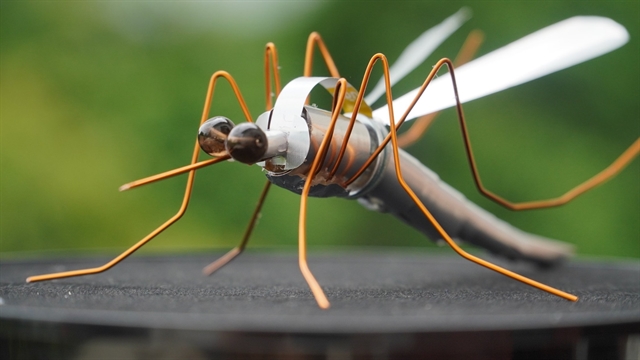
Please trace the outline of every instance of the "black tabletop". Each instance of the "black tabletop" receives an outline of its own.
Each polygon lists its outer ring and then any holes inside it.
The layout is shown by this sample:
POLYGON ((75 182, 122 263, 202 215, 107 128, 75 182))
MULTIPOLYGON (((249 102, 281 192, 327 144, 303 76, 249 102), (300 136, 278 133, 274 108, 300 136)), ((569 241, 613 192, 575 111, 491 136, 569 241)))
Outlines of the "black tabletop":
POLYGON ((640 333, 640 261, 573 260, 555 269, 545 270, 518 263, 498 262, 504 266, 521 274, 578 296, 579 302, 570 302, 510 279, 453 255, 430 255, 427 251, 393 252, 358 250, 334 253, 312 253, 309 258, 310 267, 331 301, 331 308, 325 311, 318 308, 299 270, 296 253, 249 251, 210 277, 201 276, 201 268, 222 254, 170 256, 133 256, 103 274, 26 284, 25 277, 32 275, 102 265, 108 258, 83 258, 36 260, 3 260, 0 265, 0 320, 6 323, 71 324, 102 327, 196 331, 208 333, 337 334, 376 334, 473 333, 568 328, 584 328, 622 324, 640 333))
POLYGON ((310 255, 310 267, 333 305, 327 311, 318 308, 300 273, 296 253, 246 253, 210 277, 201 276, 201 268, 220 255, 133 257, 102 274, 37 283, 25 284, 25 278, 30 275, 101 265, 107 258, 42 260, 34 261, 3 261, 0 267, 0 296, 4 304, 0 309, 1 317, 21 317, 86 323, 154 326, 202 329, 348 332, 359 331, 415 331, 523 328, 604 323, 626 320, 640 320, 640 262, 574 261, 552 270, 541 270, 521 264, 500 263, 521 274, 579 296, 580 301, 573 303, 530 287, 454 256, 431 256, 423 252, 417 254, 369 252, 347 252, 349 253, 310 255))

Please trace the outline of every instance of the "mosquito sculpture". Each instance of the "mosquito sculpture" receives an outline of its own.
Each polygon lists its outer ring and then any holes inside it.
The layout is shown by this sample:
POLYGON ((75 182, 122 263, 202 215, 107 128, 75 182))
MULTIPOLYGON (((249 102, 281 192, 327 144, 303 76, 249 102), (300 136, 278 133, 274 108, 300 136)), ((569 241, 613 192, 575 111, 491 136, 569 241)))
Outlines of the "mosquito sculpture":
POLYGON ((429 54, 469 18, 468 10, 462 9, 412 42, 391 68, 384 54, 374 54, 367 66, 358 90, 341 77, 321 37, 316 33, 311 34, 307 43, 303 76, 290 81, 281 91, 276 46, 268 42, 265 52, 266 110, 254 122, 233 76, 223 70, 213 73, 209 84, 198 135, 190 165, 123 185, 124 190, 187 172, 189 173, 182 205, 177 213, 158 228, 113 260, 100 267, 28 277, 29 282, 100 273, 119 263, 179 219, 186 211, 197 169, 231 159, 262 167, 267 179, 243 238, 238 246, 202 270, 206 274, 211 274, 239 255, 245 248, 272 183, 301 195, 299 226, 299 263, 301 271, 320 307, 326 309, 331 305, 309 268, 306 259, 306 212, 308 196, 354 198, 367 208, 390 213, 434 240, 443 240, 462 257, 502 274, 568 300, 577 301, 576 296, 535 281, 467 253, 453 239, 473 244, 510 259, 530 261, 542 265, 552 265, 570 256, 573 248, 568 244, 524 232, 498 219, 440 180, 436 174, 400 148, 416 140, 441 109, 456 107, 468 159, 476 185, 483 194, 500 204, 514 210, 534 209, 561 205, 614 176, 640 153, 640 138, 606 169, 558 198, 515 204, 483 188, 471 147, 461 104, 520 84, 612 51, 627 42, 628 34, 622 26, 607 18, 595 17, 574 17, 547 27, 473 61, 468 61, 481 41, 478 33, 472 32, 461 51, 457 63, 467 63, 454 70, 453 62, 446 58, 438 60, 421 87, 393 101, 391 86, 424 61, 429 54), (247 121, 237 125, 223 116, 210 117, 209 113, 216 83, 222 78, 229 82, 247 121), (310 91, 318 85, 332 93, 332 107, 330 111, 307 105, 310 91), (311 77, 314 46, 319 48, 331 77, 311 77), (369 95, 364 97, 373 67, 381 63, 384 76, 369 95), (404 121, 421 118, 402 138, 396 132, 404 121), (387 104, 374 111, 370 105, 384 94, 387 104), (214 158, 197 162, 201 150, 214 158), (448 68, 448 74, 433 79, 442 66, 448 68), (272 107, 273 89, 277 99, 272 107))

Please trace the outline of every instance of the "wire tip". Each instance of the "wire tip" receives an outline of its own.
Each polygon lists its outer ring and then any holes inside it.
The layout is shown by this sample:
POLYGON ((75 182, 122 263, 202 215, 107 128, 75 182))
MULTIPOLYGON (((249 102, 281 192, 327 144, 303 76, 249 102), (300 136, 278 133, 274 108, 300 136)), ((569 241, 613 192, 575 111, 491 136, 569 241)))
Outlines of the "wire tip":
POLYGON ((32 278, 30 277, 26 279, 26 283, 31 283, 32 282, 32 278))
POLYGON ((327 301, 323 301, 325 302, 318 302, 319 307, 323 310, 326 310, 330 308, 330 303, 327 301))
POLYGON ((127 184, 120 186, 119 189, 120 192, 125 191, 131 188, 132 187, 128 184, 127 184))

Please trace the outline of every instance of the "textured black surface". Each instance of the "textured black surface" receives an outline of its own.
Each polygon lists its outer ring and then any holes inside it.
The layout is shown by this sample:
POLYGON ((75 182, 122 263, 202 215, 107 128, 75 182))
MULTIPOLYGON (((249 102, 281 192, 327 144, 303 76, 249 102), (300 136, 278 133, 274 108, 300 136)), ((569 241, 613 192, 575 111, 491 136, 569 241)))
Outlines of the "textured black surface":
POLYGON ((421 251, 414 253, 362 252, 311 254, 310 266, 331 301, 331 309, 322 311, 318 308, 299 271, 296 253, 246 253, 210 277, 201 276, 201 268, 222 254, 152 257, 134 256, 103 274, 28 284, 24 283, 26 276, 100 265, 109 259, 95 258, 19 261, 3 261, 0 265, 0 317, 5 320, 36 321, 108 326, 216 331, 340 333, 388 333, 511 330, 603 325, 621 323, 640 323, 640 262, 573 261, 556 269, 544 271, 520 264, 500 263, 524 275, 579 296, 580 301, 573 303, 532 288, 454 256, 431 255, 421 251))

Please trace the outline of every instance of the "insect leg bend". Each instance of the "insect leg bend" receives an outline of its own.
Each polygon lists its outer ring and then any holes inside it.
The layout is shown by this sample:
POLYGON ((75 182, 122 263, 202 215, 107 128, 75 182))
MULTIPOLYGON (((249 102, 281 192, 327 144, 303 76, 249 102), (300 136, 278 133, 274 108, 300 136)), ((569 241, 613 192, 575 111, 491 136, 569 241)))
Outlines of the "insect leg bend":
POLYGON ((314 45, 317 45, 320 51, 326 65, 332 77, 339 78, 340 76, 336 66, 326 46, 319 33, 313 32, 309 35, 306 47, 305 56, 304 68, 303 72, 303 76, 307 77, 311 76, 312 72, 313 56, 314 45))
MULTIPOLYGON (((573 301, 579 300, 576 296, 538 282, 498 266, 468 253, 461 248, 455 243, 408 185, 404 179, 401 172, 399 150, 397 142, 397 131, 393 114, 392 103, 392 99, 390 91, 390 83, 388 75, 388 64, 385 57, 382 58, 384 68, 385 80, 387 92, 387 101, 389 108, 390 130, 390 134, 395 165, 395 170, 398 182, 408 195, 434 227, 440 235, 456 253, 468 260, 509 277, 568 300, 573 301)), ((444 59, 433 69, 436 70, 445 63, 451 64, 448 59, 444 59)))
MULTIPOLYGON (((243 252, 255 226, 263 204, 270 188, 271 182, 267 181, 263 189, 246 230, 239 245, 215 261, 203 268, 202 273, 205 275, 211 275, 243 252)), ((265 102, 267 111, 274 107, 272 102, 274 93, 276 98, 279 95, 281 87, 279 68, 278 62, 277 49, 274 43, 268 42, 265 47, 264 65, 265 75, 265 102), (272 94, 271 79, 270 71, 273 71, 275 89, 272 94)))
POLYGON ((307 203, 308 197, 313 179, 321 165, 324 161, 335 130, 335 126, 342 108, 347 90, 347 83, 345 79, 341 78, 337 82, 334 94, 334 99, 331 120, 324 137, 319 147, 318 152, 308 172, 301 194, 301 200, 299 222, 299 264, 301 271, 311 290, 320 308, 325 309, 329 308, 330 304, 319 284, 311 272, 308 266, 306 252, 306 225, 307 203))
POLYGON ((591 189, 607 181, 615 176, 635 158, 640 152, 640 137, 610 165, 599 173, 582 183, 571 189, 564 194, 555 198, 543 200, 514 203, 486 189, 482 183, 473 153, 470 141, 468 130, 460 101, 459 99, 453 64, 447 59, 440 60, 449 67, 456 100, 456 107, 461 131, 468 160, 476 186, 483 195, 495 202, 511 210, 524 210, 545 208, 563 205, 591 189))
MULTIPOLYGON (((395 129, 396 131, 402 126, 408 115, 437 73, 445 61, 451 61, 447 59, 442 59, 435 65, 417 92, 415 97, 405 112, 395 125, 395 129)), ((354 182, 373 162, 376 159, 391 140, 391 133, 389 133, 380 143, 378 147, 373 151, 367 160, 354 175, 342 185, 347 186, 354 182)), ((360 89, 360 92, 364 92, 370 78, 372 69, 376 62, 380 59, 383 63, 383 71, 384 77, 389 77, 389 65, 385 55, 378 53, 373 56, 370 60, 365 71, 360 89)), ((392 103, 391 87, 386 87, 386 99, 388 104, 392 103)), ((392 114, 392 109, 390 109, 390 114, 392 114)))
MULTIPOLYGON (((200 150, 199 142, 196 140, 195 146, 190 165, 155 176, 131 183, 121 187, 122 191, 133 187, 160 180, 189 171, 185 192, 181 206, 178 212, 168 220, 137 243, 106 264, 98 267, 69 271, 27 277, 26 282, 33 282, 101 273, 111 268, 132 254, 174 223, 181 218, 186 211, 192 191, 196 168, 197 169, 204 166, 211 165, 229 159, 229 156, 223 156, 210 160, 198 163, 198 157, 200 150)), ((224 78, 229 82, 240 105, 248 121, 251 121, 251 117, 245 102, 233 77, 228 72, 220 71, 213 74, 210 80, 207 93, 203 112, 200 124, 202 124, 208 117, 211 102, 213 95, 216 82, 220 77, 224 78)))
POLYGON ((204 275, 210 275, 228 263, 243 252, 255 226, 266 197, 270 188, 271 182, 267 181, 263 189, 255 208, 249 223, 246 229, 243 237, 239 245, 231 250, 220 258, 205 267, 202 271, 204 275))
POLYGON ((275 96, 278 97, 281 87, 278 59, 276 45, 270 42, 266 44, 264 61, 265 65, 265 76, 266 98, 266 109, 269 110, 273 107, 272 102, 273 98, 273 94, 271 88, 271 78, 270 74, 271 68, 273 71, 275 90, 275 96))
POLYGON ((456 244, 434 217, 424 205, 414 192, 408 185, 404 179, 400 167, 400 161, 395 130, 392 123, 391 129, 392 133, 392 142, 393 156, 395 164, 395 169, 398 182, 416 205, 437 231, 442 239, 444 239, 451 248, 462 257, 475 263, 529 285, 571 301, 575 301, 579 300, 576 296, 554 288, 523 276, 479 258, 466 252, 456 244))
MULTIPOLYGON (((280 92, 281 86, 277 49, 274 43, 268 42, 265 47, 264 65, 265 73, 265 98, 266 110, 270 110, 273 106, 272 101, 275 94, 276 99, 280 92), (273 71, 275 91, 276 93, 272 93, 270 71, 273 71)), ((203 274, 210 275, 229 262, 243 251, 257 222, 260 212, 270 188, 271 182, 267 181, 262 191, 251 218, 240 244, 222 257, 203 268, 203 274)))
MULTIPOLYGON (((413 121, 413 123, 409 129, 398 136, 398 144, 401 148, 405 148, 413 144, 417 141, 424 135, 439 113, 431 113, 423 116, 413 121)), ((484 34, 479 30, 472 30, 469 34, 462 46, 454 61, 455 66, 458 67, 472 60, 478 50, 484 39, 484 34)))

